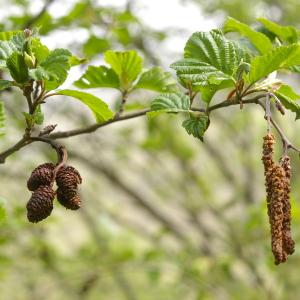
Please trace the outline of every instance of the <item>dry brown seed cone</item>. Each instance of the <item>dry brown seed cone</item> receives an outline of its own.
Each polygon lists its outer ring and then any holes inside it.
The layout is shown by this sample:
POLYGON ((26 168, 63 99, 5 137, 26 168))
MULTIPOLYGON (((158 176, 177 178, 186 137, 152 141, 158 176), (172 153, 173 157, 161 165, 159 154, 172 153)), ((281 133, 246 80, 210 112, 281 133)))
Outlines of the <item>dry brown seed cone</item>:
POLYGON ((292 238, 291 231, 291 212, 290 195, 291 185, 290 181, 291 177, 291 167, 290 160, 289 156, 285 155, 281 160, 281 165, 285 172, 285 190, 283 206, 284 219, 283 220, 283 245, 284 249, 287 253, 288 254, 292 254, 294 251, 295 243, 292 238))
POLYGON ((57 191, 57 199, 60 203, 61 204, 68 209, 75 210, 79 209, 81 206, 81 200, 79 195, 77 189, 64 188, 60 187, 59 187, 57 191))
POLYGON ((56 182, 58 186, 59 187, 71 189, 76 189, 78 185, 82 183, 82 179, 79 172, 73 167, 71 166, 64 166, 59 169, 59 170, 56 177, 56 182))
POLYGON ((46 185, 47 186, 41 186, 33 192, 33 193, 29 201, 26 206, 27 210, 27 217, 30 222, 36 223, 46 218, 51 214, 53 207, 53 202, 55 195, 55 194, 51 187, 46 185))
POLYGON ((32 171, 31 175, 27 182, 27 186, 30 191, 34 191, 39 187, 43 185, 50 185, 51 182, 53 178, 53 173, 55 166, 54 164, 50 163, 45 163, 40 165, 32 171))

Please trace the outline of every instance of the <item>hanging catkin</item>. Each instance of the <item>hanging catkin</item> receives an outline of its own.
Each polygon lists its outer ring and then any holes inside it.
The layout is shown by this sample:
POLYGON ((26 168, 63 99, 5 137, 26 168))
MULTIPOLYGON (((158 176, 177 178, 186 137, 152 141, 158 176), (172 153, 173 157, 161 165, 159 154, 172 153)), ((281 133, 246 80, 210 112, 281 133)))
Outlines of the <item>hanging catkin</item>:
POLYGON ((275 142, 273 134, 269 134, 264 137, 263 148, 263 154, 262 159, 264 166, 265 182, 267 197, 267 204, 270 227, 271 227, 271 244, 272 250, 275 260, 275 264, 279 264, 286 261, 287 257, 294 252, 294 242, 291 236, 291 221, 290 190, 290 181, 291 175, 290 158, 287 156, 282 157, 280 164, 276 164, 273 159, 275 142))
POLYGON ((284 249, 287 253, 288 254, 292 254, 294 251, 295 242, 293 241, 291 233, 291 206, 290 202, 291 180, 291 170, 290 157, 286 155, 282 157, 281 161, 281 165, 285 172, 285 190, 283 206, 284 219, 283 220, 283 239, 284 249))

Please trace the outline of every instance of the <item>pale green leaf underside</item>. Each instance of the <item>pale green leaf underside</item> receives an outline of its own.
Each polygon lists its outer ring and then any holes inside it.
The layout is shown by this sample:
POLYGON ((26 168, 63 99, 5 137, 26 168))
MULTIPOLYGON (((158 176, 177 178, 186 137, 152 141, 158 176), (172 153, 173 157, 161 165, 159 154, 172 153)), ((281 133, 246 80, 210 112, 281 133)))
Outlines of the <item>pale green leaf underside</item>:
POLYGON ((7 58, 6 62, 7 68, 8 68, 11 75, 14 80, 19 83, 23 83, 27 81, 29 76, 28 72, 28 68, 25 62, 24 58, 22 54, 18 52, 14 52, 7 58))
POLYGON ((4 135, 5 135, 5 116, 4 105, 2 101, 0 103, 0 137, 4 135))
POLYGON ((190 108, 190 100, 188 96, 182 93, 165 93, 158 95, 151 103, 151 112, 147 115, 154 116, 161 113, 168 113, 173 112, 171 113, 184 112, 189 112, 190 108))
POLYGON ((261 56, 255 57, 251 63, 249 75, 246 77, 248 82, 251 83, 255 82, 263 78, 274 71, 280 69, 288 68, 300 64, 300 45, 295 44, 287 46, 282 46, 278 47, 271 51, 261 56))
POLYGON ((25 41, 23 33, 21 34, 14 35, 8 40, 0 40, 0 68, 6 67, 6 59, 14 53, 12 52, 21 52, 23 49, 24 43, 25 41))
POLYGON ((267 29, 271 32, 278 36, 280 40, 285 41, 289 43, 294 43, 298 41, 298 34, 297 29, 291 26, 282 26, 278 24, 264 18, 258 18, 257 20, 267 29))
POLYGON ((264 53, 271 50, 272 48, 272 43, 268 37, 262 33, 256 31, 249 26, 234 19, 235 18, 228 17, 228 18, 224 25, 224 31, 227 32, 237 32, 241 34, 243 36, 250 40, 250 41, 253 45, 260 53, 264 53))
POLYGON ((56 94, 61 95, 69 96, 79 100, 80 101, 89 107, 89 109, 93 112, 98 123, 102 123, 106 121, 111 119, 114 115, 114 113, 110 110, 108 106, 104 101, 97 97, 88 93, 75 90, 71 90, 65 89, 67 90, 61 90, 56 92, 56 94))
POLYGON ((179 90, 176 80, 172 77, 171 73, 167 72, 166 72, 160 67, 154 67, 142 73, 140 77, 134 87, 137 88, 155 91, 160 92, 174 92, 179 90))
POLYGON ((143 65, 143 61, 136 51, 132 50, 128 51, 120 52, 110 50, 105 52, 104 58, 105 60, 119 76, 121 80, 125 82, 125 83, 132 82, 136 79, 139 74, 141 73, 143 65))
POLYGON ((80 88, 86 89, 91 88, 114 88, 119 89, 120 87, 120 82, 118 76, 113 69, 109 68, 105 66, 99 66, 97 67, 93 66, 89 66, 85 73, 76 81, 75 80, 74 85, 80 88))
POLYGON ((296 120, 300 118, 300 106, 296 101, 300 99, 300 95, 297 94, 290 86, 286 85, 282 85, 275 93, 275 94, 280 100, 286 109, 291 110, 291 111, 296 113, 296 120))
POLYGON ((186 58, 176 62, 171 65, 171 68, 175 69, 179 78, 184 82, 188 83, 189 82, 196 86, 203 86, 219 82, 219 83, 225 80, 229 80, 234 81, 234 78, 230 75, 223 72, 216 67, 210 64, 201 61, 197 59, 190 58, 186 58))
POLYGON ((208 122, 209 122, 208 116, 207 116, 203 114, 201 116, 195 117, 192 116, 188 119, 184 121, 183 121, 182 125, 186 130, 189 135, 193 135, 194 137, 200 139, 202 142, 203 140, 203 136, 208 126, 208 122))

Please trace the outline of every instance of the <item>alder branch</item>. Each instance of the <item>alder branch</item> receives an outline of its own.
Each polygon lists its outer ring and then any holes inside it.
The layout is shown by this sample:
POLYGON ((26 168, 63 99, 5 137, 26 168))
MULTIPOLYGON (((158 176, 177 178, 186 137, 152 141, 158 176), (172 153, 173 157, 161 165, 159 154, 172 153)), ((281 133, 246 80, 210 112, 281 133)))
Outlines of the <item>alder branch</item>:
POLYGON ((65 131, 53 133, 47 136, 47 137, 51 139, 55 139, 66 138, 74 136, 93 132, 100 128, 116 122, 122 121, 135 118, 146 115, 150 110, 151 109, 147 109, 143 110, 128 114, 121 116, 117 118, 111 119, 103 123, 98 123, 81 128, 68 131, 65 131))
MULTIPOLYGON (((49 135, 48 137, 52 139, 66 138, 82 134, 90 133, 95 131, 100 128, 119 121, 130 119, 145 115, 146 113, 150 112, 150 109, 144 109, 146 110, 139 111, 134 113, 121 116, 117 118, 112 119, 100 124, 95 124, 85 127, 73 130, 67 131, 57 132, 49 135)), ((240 102, 230 102, 226 100, 226 101, 220 103, 216 105, 210 107, 206 110, 201 108, 191 108, 192 111, 206 112, 210 112, 217 109, 240 104, 240 102)), ((259 95, 255 97, 250 99, 248 99, 243 101, 244 104, 258 104, 258 100, 266 96, 264 95, 259 95)))
MULTIPOLYGON (((50 140, 72 137, 75 136, 94 132, 100 128, 104 127, 117 122, 131 119, 146 115, 151 109, 145 109, 143 110, 115 117, 107 121, 102 123, 98 123, 84 127, 67 131, 62 131, 43 136, 47 139, 50 140)), ((0 164, 5 162, 6 158, 22 148, 33 142, 37 141, 37 138, 32 137, 28 134, 25 134, 20 141, 8 149, 0 153, 0 164)), ((205 113, 209 113, 215 110, 235 105, 240 105, 240 101, 238 99, 234 99, 229 101, 227 100, 224 101, 215 105, 211 106, 206 110, 201 108, 191 108, 192 111, 196 111, 205 113)), ((263 105, 258 101, 265 96, 265 92, 264 94, 260 94, 252 98, 243 100, 242 103, 245 104, 258 104, 263 105)), ((289 142, 287 142, 288 147, 298 151, 296 147, 289 142)), ((279 126, 274 125, 275 128, 279 126)), ((288 141, 287 139, 284 140, 288 141)))

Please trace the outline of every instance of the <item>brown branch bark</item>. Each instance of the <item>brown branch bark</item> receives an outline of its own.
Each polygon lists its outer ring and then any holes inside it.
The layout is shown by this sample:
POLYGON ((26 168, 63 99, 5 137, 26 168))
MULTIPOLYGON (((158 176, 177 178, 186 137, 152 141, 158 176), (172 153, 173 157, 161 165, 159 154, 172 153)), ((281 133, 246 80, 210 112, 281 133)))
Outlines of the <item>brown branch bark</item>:
MULTIPOLYGON (((131 119, 146 115, 151 109, 146 109, 140 111, 120 116, 116 118, 111 119, 103 123, 99 124, 98 123, 84 127, 72 130, 53 133, 44 137, 50 140, 70 137, 94 132, 100 128, 120 121, 131 119)), ((5 162, 6 158, 15 152, 19 150, 28 144, 34 142, 29 135, 25 136, 14 145, 8 149, 0 153, 0 164, 5 162)), ((197 108, 191 108, 191 110, 209 113, 215 110, 222 108, 228 107, 234 105, 240 105, 241 101, 229 101, 226 100, 218 104, 211 106, 206 110, 197 108)), ((265 108, 258 100, 266 96, 265 94, 261 94, 252 98, 244 100, 241 102, 244 104, 258 104, 265 108)), ((299 152, 300 154, 300 151, 294 146, 285 138, 284 141, 287 141, 287 147, 299 152)), ((278 126, 272 119, 271 121, 282 137, 282 131, 279 129, 278 131, 278 126)))

